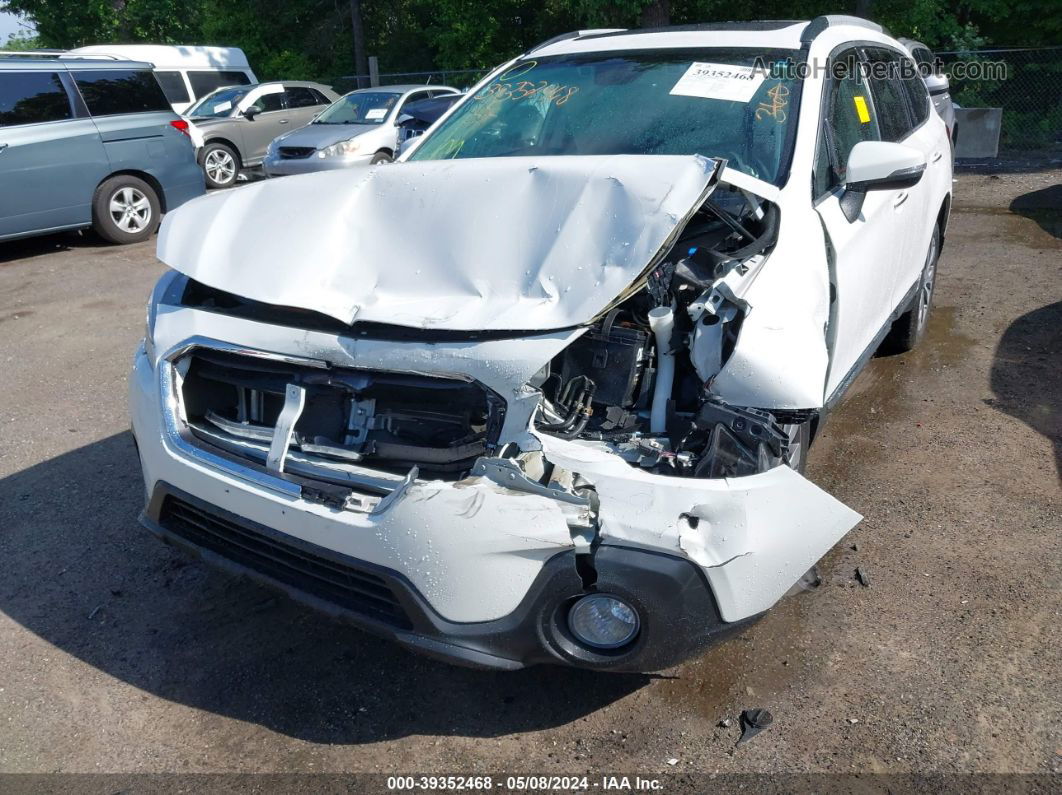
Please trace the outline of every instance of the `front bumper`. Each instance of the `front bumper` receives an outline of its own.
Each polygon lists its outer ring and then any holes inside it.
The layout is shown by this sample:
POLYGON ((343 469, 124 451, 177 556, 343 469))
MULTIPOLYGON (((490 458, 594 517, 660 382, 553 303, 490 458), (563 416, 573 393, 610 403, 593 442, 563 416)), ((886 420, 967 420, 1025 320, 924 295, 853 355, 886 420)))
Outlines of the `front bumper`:
MULTIPOLYGON (((149 502, 143 521, 152 531, 217 563, 286 590, 303 601, 424 652, 463 663, 504 669, 551 661, 615 670, 657 670, 675 663, 765 611, 860 518, 786 466, 731 481, 660 476, 633 467, 603 448, 525 432, 536 398, 519 387, 572 339, 573 331, 509 340, 431 344, 348 339, 325 332, 293 330, 198 310, 162 306, 155 324, 155 341, 163 355, 138 351, 130 379, 130 406, 149 502), (182 435, 180 406, 174 406, 175 361, 188 349, 250 339, 272 357, 314 357, 321 366, 380 368, 403 372, 468 373, 506 398, 509 406, 500 438, 521 439, 521 450, 540 442, 545 460, 593 485, 599 504, 592 542, 581 536, 569 505, 544 489, 523 488, 479 470, 459 481, 412 478, 397 495, 369 511, 345 510, 309 498, 290 477, 254 468, 246 460, 205 452, 182 435), (169 496, 230 523, 232 532, 252 534, 256 544, 267 537, 315 558, 328 558, 383 579, 403 618, 398 624, 344 603, 344 598, 280 576, 259 558, 242 560, 169 522, 164 507, 169 496), (595 578, 589 588, 623 597, 639 610, 643 628, 634 644, 621 653, 601 654, 582 649, 566 634, 563 610, 588 588, 575 558, 590 554, 595 578)), ((479 459, 495 466, 502 459, 479 459)))
POLYGON ((337 157, 319 158, 315 152, 310 157, 291 159, 281 158, 276 155, 267 155, 261 166, 268 177, 287 176, 345 169, 355 166, 369 164, 375 153, 346 157, 337 157))
POLYGON ((510 670, 541 663, 556 663, 623 671, 656 670, 674 665, 708 644, 750 623, 723 624, 702 574, 689 560, 606 544, 595 553, 599 590, 621 596, 643 616, 643 627, 633 646, 619 655, 601 656, 584 651, 566 632, 564 618, 569 603, 584 592, 571 549, 557 554, 545 563, 517 607, 508 615, 491 621, 463 623, 443 619, 403 573, 360 561, 231 514, 164 483, 158 483, 140 522, 156 536, 220 569, 280 590, 298 602, 431 657, 471 667, 510 670))

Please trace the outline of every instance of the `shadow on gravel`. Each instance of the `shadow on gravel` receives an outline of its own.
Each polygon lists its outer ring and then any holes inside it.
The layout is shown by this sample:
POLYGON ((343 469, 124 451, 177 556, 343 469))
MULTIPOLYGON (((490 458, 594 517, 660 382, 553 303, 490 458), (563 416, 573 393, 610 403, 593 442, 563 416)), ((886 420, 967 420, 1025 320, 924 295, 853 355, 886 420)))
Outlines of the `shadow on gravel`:
POLYGON ((89 249, 111 246, 88 230, 83 232, 73 231, 0 242, 0 266, 12 261, 68 251, 73 248, 89 249))
POLYGON ((1011 212, 1033 220, 1045 231, 1056 238, 1062 238, 1062 184, 1056 184, 1045 188, 1029 192, 1015 198, 1008 207, 1011 212))
POLYGON ((460 669, 412 655, 394 645, 311 612, 249 582, 216 573, 159 543, 136 523, 143 489, 130 433, 122 433, 57 457, 0 480, 0 611, 51 644, 114 677, 158 697, 239 720, 255 722, 274 731, 315 743, 355 744, 414 734, 486 737, 563 725, 616 701, 646 684, 649 677, 599 674, 546 667, 505 674, 460 669))
POLYGON ((1006 329, 995 352, 990 375, 990 382, 995 398, 987 402, 994 407, 1020 420, 1049 439, 1053 445, 1057 471, 1062 478, 1062 301, 1027 313, 1016 320, 1006 329))

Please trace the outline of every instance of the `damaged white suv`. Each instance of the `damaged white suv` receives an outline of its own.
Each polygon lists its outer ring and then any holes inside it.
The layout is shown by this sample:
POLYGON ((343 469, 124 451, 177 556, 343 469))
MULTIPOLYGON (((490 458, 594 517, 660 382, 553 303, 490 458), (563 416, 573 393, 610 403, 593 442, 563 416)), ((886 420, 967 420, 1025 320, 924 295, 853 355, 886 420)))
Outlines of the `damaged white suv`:
POLYGON ((143 523, 162 538, 416 650, 463 664, 506 669, 547 662, 614 670, 656 670, 673 665, 766 611, 861 518, 801 476, 807 450, 828 411, 882 341, 907 349, 924 333, 950 200, 951 167, 946 130, 902 47, 870 22, 833 16, 812 22, 584 32, 555 39, 498 68, 442 119, 397 164, 269 181, 200 198, 165 218, 158 255, 170 268, 151 297, 146 335, 131 376, 131 412, 148 494, 143 523))

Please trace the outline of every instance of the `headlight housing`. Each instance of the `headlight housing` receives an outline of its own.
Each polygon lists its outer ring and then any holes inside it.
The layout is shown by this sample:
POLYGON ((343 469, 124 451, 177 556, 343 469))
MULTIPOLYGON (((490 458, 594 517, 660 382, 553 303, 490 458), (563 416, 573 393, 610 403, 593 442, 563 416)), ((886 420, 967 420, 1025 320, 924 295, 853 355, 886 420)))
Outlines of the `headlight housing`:
POLYGON ((357 138, 353 138, 347 140, 338 142, 319 151, 317 154, 318 158, 342 157, 353 155, 360 153, 362 146, 361 141, 357 138))

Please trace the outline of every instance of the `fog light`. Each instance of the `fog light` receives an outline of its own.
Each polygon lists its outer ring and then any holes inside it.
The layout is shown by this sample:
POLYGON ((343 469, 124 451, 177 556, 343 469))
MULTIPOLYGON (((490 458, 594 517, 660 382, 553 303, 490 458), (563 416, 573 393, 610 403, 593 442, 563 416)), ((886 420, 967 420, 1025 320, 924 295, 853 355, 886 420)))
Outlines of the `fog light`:
POLYGON ((568 624, 571 631, 577 639, 588 646, 604 649, 614 649, 629 643, 637 634, 639 627, 639 619, 636 611, 618 598, 602 594, 593 594, 581 598, 570 610, 568 616, 568 624))

